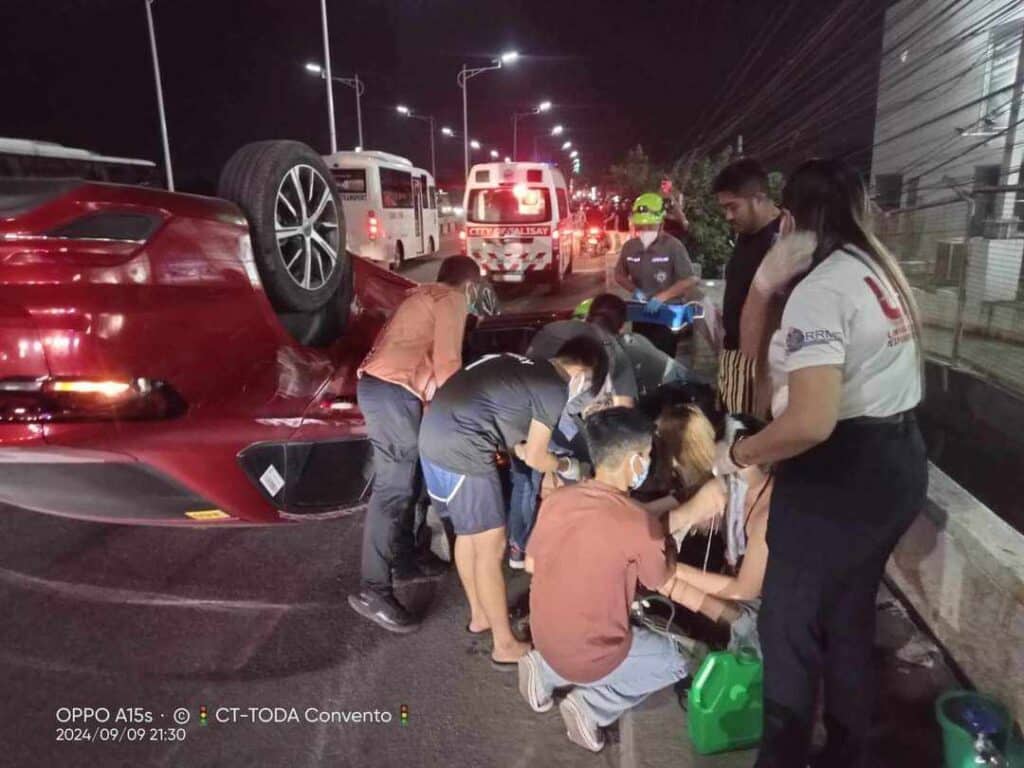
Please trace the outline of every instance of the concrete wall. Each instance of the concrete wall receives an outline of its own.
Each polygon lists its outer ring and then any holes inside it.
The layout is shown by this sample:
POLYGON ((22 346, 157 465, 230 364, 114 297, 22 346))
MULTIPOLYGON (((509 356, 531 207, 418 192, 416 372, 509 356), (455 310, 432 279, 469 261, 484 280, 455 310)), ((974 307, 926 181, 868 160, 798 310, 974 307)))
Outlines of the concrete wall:
POLYGON ((887 574, 977 688, 1006 702, 1019 722, 1024 722, 1024 536, 984 506, 937 467, 931 466, 928 507, 903 538, 889 563, 887 574))

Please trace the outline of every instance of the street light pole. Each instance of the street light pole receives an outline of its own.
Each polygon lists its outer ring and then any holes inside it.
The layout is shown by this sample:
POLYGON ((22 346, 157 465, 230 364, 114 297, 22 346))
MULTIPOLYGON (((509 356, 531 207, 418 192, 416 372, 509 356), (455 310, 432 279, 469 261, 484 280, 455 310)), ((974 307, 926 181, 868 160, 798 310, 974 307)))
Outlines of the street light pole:
POLYGON ((361 114, 361 97, 365 90, 365 84, 356 73, 352 78, 329 76, 321 65, 311 62, 305 65, 306 70, 323 78, 327 83, 329 98, 329 108, 330 122, 332 129, 332 146, 336 152, 336 138, 334 130, 332 80, 355 90, 356 97, 356 108, 358 139, 358 145, 361 149, 364 145, 363 128, 361 114))
MULTIPOLYGON (((436 182, 437 175, 436 174, 435 133, 435 118, 431 115, 421 115, 416 113, 412 110, 405 106, 400 105, 395 108, 402 116, 418 119, 429 123, 430 131, 431 172, 436 182)), ((450 135, 450 129, 447 130, 443 128, 442 130, 446 135, 450 135)))
POLYGON ((431 173, 436 185, 437 182, 435 144, 435 122, 433 116, 429 116, 430 134, 431 160, 431 173))
POLYGON ((331 70, 331 63, 327 17, 326 0, 321 0, 322 22, 325 67, 324 68, 328 107, 329 119, 330 145, 332 154, 337 153, 337 143, 331 70))
POLYGON ((361 113, 361 97, 364 87, 363 83, 359 79, 358 73, 354 76, 356 95, 357 125, 359 145, 361 148, 365 147, 364 143, 361 113))
POLYGON ((469 162, 468 125, 468 102, 467 91, 468 71, 464 64, 459 76, 459 83, 462 90, 463 113, 464 163, 464 176, 468 180, 469 162))
POLYGON ((512 158, 514 162, 518 162, 517 145, 518 147, 517 135, 517 131, 518 115, 514 113, 513 116, 513 147, 512 158))
POLYGON ((493 60, 491 65, 485 67, 469 68, 464 64, 457 77, 457 84, 462 89, 463 111, 464 167, 465 176, 468 180, 469 164, 468 98, 467 91, 468 81, 473 77, 488 71, 501 69, 504 64, 514 63, 518 58, 518 52, 506 52, 499 58, 493 60))
POLYGON ((352 78, 334 77, 333 80, 355 90, 356 98, 356 105, 358 144, 360 148, 364 148, 363 128, 361 114, 361 96, 365 90, 365 84, 356 73, 352 78))
POLYGON ((164 105, 154 24, 151 7, 154 0, 144 0, 145 3, 153 64, 159 117, 161 132, 164 160, 168 189, 173 192, 175 190, 169 146, 169 142, 164 105))
POLYGON ((517 148, 518 144, 517 139, 517 125, 520 118, 536 115, 549 111, 552 106, 551 101, 543 101, 535 109, 522 113, 513 113, 513 150, 512 157, 513 161, 518 161, 517 148))

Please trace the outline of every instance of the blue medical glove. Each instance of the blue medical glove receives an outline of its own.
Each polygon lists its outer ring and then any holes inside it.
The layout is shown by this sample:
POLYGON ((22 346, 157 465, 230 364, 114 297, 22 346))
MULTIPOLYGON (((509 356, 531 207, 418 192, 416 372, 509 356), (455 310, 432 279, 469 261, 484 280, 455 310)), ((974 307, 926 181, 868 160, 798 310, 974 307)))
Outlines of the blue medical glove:
POLYGON ((646 303, 644 307, 644 313, 650 315, 656 315, 664 306, 664 302, 655 297, 651 297, 646 303))
POLYGON ((648 299, 645 293, 641 289, 636 289, 633 294, 632 297, 633 300, 639 302, 646 303, 648 299))

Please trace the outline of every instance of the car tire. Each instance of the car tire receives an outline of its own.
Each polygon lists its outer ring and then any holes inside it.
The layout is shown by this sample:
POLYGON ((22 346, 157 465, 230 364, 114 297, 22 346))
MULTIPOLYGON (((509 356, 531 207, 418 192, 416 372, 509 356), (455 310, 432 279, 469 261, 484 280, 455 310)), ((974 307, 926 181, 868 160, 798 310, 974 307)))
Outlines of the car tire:
POLYGON ((429 250, 427 255, 431 256, 436 253, 436 244, 434 239, 431 235, 428 242, 428 246, 429 250))
MULTIPOLYGON (((240 148, 225 165, 218 184, 218 194, 240 205, 249 222, 255 259, 266 294, 279 313, 310 313, 323 309, 338 295, 343 283, 351 283, 351 263, 345 248, 345 224, 339 196, 329 170, 316 152, 301 142, 281 141, 256 142, 240 148)), ((351 284, 344 290, 351 294, 351 284)))
POLYGON ((334 343, 344 332, 350 316, 353 297, 353 281, 349 279, 343 281, 336 293, 324 307, 312 312, 290 312, 277 314, 281 323, 298 344, 310 347, 327 347, 334 343))
POLYGON ((396 240, 395 251, 394 271, 399 271, 405 266, 405 258, 404 247, 401 240, 396 240))

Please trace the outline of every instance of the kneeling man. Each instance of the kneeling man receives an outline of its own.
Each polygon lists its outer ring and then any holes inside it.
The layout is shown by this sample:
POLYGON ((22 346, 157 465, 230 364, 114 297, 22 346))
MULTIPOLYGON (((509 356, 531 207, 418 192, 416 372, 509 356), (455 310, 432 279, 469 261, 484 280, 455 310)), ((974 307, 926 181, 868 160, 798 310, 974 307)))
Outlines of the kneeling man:
POLYGON ((674 548, 666 545, 666 528, 662 522, 628 497, 628 490, 641 486, 649 470, 653 424, 637 410, 619 407, 598 412, 586 421, 586 433, 596 474, 595 479, 559 489, 543 502, 527 551, 526 570, 533 573, 530 602, 534 650, 519 660, 519 691, 537 713, 551 709, 554 688, 573 686, 559 707, 571 741, 592 751, 601 751, 605 741, 601 730, 656 691, 673 684, 687 674, 687 663, 674 642, 645 628, 630 626, 629 611, 639 582, 651 590, 670 591, 676 574, 674 548))

